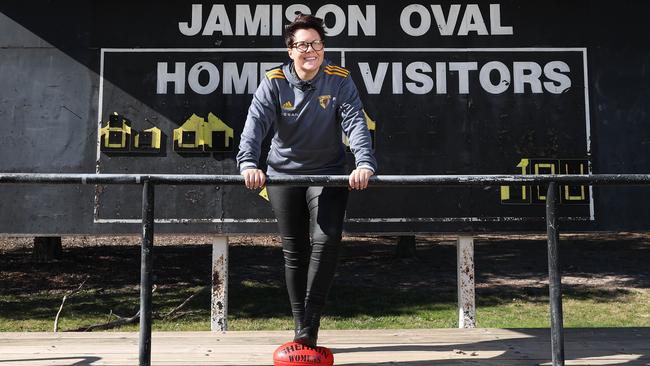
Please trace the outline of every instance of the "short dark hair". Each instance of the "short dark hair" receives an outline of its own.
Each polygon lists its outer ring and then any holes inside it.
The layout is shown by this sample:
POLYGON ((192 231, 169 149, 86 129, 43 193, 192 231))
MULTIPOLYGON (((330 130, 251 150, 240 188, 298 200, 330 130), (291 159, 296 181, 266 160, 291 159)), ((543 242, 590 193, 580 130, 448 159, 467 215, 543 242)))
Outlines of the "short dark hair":
POLYGON ((301 29, 313 29, 317 31, 321 39, 324 40, 325 36, 324 22, 323 19, 307 14, 298 13, 294 21, 287 25, 285 29, 285 43, 287 47, 291 47, 294 42, 294 38, 295 32, 301 29))

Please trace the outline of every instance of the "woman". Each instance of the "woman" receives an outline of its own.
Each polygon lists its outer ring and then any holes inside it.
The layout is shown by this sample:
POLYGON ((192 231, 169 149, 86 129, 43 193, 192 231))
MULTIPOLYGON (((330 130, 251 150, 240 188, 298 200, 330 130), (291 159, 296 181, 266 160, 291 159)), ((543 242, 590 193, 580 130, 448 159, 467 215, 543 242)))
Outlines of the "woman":
MULTIPOLYGON (((341 132, 347 134, 357 167, 349 175, 350 189, 365 189, 376 168, 376 164, 361 102, 356 88, 347 70, 324 61, 324 20, 309 15, 299 14, 285 30, 285 41, 291 61, 268 72, 258 88, 251 103, 239 147, 237 161, 247 189, 256 189, 265 185, 265 174, 258 166, 262 141, 273 125, 275 131, 267 161, 267 175, 346 175, 345 152, 341 132)), ((295 324, 295 342, 315 347, 323 308, 336 269, 349 188, 345 187, 303 187, 271 186, 266 189, 278 223, 282 241, 285 263, 285 278, 295 324)))

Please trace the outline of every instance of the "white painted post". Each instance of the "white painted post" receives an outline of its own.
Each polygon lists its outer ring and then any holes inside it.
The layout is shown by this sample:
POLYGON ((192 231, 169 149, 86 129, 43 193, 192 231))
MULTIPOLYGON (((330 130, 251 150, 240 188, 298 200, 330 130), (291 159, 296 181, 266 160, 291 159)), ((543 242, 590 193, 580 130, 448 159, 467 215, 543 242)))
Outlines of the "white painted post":
POLYGON ((212 281, 211 304, 211 331, 216 332, 220 331, 223 332, 227 331, 227 308, 228 272, 228 237, 216 237, 213 242, 212 265, 212 281))
POLYGON ((474 241, 472 236, 459 236, 457 240, 457 272, 458 294, 459 324, 459 328, 476 328, 475 292, 474 250, 474 241))

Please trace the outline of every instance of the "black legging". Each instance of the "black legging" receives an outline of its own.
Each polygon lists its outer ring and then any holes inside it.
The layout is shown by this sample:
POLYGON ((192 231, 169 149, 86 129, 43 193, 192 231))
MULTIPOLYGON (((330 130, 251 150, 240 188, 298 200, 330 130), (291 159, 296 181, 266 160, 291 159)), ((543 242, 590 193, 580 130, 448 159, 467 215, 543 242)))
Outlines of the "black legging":
POLYGON ((285 263, 285 278, 296 329, 300 329, 305 325, 314 325, 318 327, 323 307, 336 270, 342 233, 342 229, 348 195, 348 187, 292 187, 268 186, 268 190, 270 201, 276 217, 282 240, 285 263))

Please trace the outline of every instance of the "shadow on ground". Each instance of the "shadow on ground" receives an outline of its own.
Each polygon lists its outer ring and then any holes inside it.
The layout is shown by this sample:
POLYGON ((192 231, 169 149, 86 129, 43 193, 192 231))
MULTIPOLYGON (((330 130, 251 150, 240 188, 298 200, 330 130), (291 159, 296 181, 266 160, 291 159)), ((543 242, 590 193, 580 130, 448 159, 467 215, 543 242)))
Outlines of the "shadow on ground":
MULTIPOLYGON (((443 237, 418 237, 417 258, 409 260, 397 260, 394 255, 396 237, 355 237, 346 239, 331 299, 346 299, 346 304, 337 305, 335 300, 329 305, 329 315, 335 317, 390 315, 406 314, 418 307, 454 307, 456 300, 456 249, 453 241, 443 237)), ((20 301, 4 301, 2 316, 13 319, 52 319, 60 302, 53 303, 47 294, 60 293, 76 288, 87 277, 86 291, 76 296, 67 309, 82 311, 91 307, 101 315, 110 311, 129 316, 137 311, 139 279, 140 249, 137 245, 64 247, 64 259, 51 263, 34 263, 25 247, 7 251, 0 258, 0 295, 6 298, 20 297, 20 301)), ((563 238, 560 245, 560 254, 564 278, 578 278, 563 285, 564 295, 578 299, 596 299, 601 302, 624 300, 633 288, 650 288, 650 267, 646 264, 650 255, 650 241, 644 236, 594 236, 589 237, 563 238)), ((486 237, 477 240, 475 250, 478 306, 497 305, 518 298, 531 302, 548 302, 546 244, 544 240, 512 239, 505 237, 486 237)), ((258 245, 250 244, 230 246, 230 279, 229 296, 231 315, 258 318, 288 316, 282 269, 282 251, 278 245, 258 245)), ((202 286, 210 285, 211 245, 185 245, 157 246, 154 250, 155 283, 159 286, 160 301, 154 300, 154 305, 161 308, 174 306, 202 286)), ((194 300, 191 308, 197 311, 209 311, 209 293, 205 292, 194 300)))

